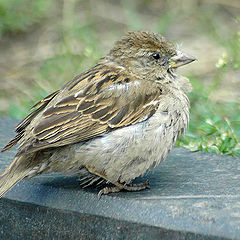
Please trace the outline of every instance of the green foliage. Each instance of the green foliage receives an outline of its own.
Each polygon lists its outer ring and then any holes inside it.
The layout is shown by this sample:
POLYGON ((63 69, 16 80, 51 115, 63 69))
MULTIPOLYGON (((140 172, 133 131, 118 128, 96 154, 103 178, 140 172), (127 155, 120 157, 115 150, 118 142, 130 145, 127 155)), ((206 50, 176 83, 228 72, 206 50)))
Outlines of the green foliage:
POLYGON ((0 35, 5 32, 19 32, 25 31, 31 26, 45 16, 48 9, 51 1, 41 0, 0 0, 0 35))
POLYGON ((194 91, 190 95, 191 108, 190 123, 189 129, 185 135, 181 137, 177 144, 181 146, 185 147, 193 151, 206 150, 204 151, 236 156, 240 156, 240 145, 239 140, 237 136, 240 136, 240 108, 239 104, 235 103, 227 103, 223 104, 213 102, 209 99, 210 91, 211 87, 208 89, 202 85, 198 79, 192 78, 191 79, 194 89, 194 91))
MULTIPOLYGON (((230 124, 230 121, 226 118, 227 119, 214 120, 208 119, 201 123, 197 130, 202 132, 197 135, 190 132, 185 135, 178 143, 179 147, 180 146, 186 147, 192 151, 197 151, 204 150, 208 152, 213 152, 219 154, 224 154, 236 156, 240 157, 240 145, 239 140, 237 137, 236 132, 230 124)), ((238 125, 238 129, 240 126, 240 121, 236 121, 234 125, 238 125)))
MULTIPOLYGON (((213 91, 217 91, 220 84, 224 79, 225 73, 238 70, 240 69, 240 31, 236 34, 234 33, 225 37, 221 41, 226 51, 221 56, 216 64, 217 71, 213 79, 212 83, 209 87, 203 86, 199 80, 192 77, 191 81, 194 87, 194 91, 190 95, 191 107, 191 117, 189 129, 186 135, 179 140, 177 144, 193 151, 203 150, 220 154, 225 154, 240 157, 240 144, 239 140, 240 134, 240 107, 239 103, 217 103, 212 101, 209 97, 213 91)), ((217 36, 216 31, 213 35, 217 36)))

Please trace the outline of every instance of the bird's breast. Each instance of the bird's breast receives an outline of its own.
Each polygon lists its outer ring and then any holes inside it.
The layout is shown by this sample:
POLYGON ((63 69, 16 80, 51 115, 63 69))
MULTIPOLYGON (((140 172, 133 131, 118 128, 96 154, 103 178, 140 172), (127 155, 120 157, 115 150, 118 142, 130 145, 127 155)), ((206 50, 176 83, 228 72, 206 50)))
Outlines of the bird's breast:
POLYGON ((173 109, 164 110, 160 107, 151 118, 137 124, 117 129, 102 136, 93 139, 84 143, 75 144, 75 159, 84 166, 92 166, 97 171, 105 173, 109 179, 113 181, 128 182, 137 177, 145 173, 151 166, 155 166, 165 159, 175 142, 180 133, 185 131, 188 123, 188 113, 189 109, 188 104, 181 104, 178 107, 175 101, 173 109))

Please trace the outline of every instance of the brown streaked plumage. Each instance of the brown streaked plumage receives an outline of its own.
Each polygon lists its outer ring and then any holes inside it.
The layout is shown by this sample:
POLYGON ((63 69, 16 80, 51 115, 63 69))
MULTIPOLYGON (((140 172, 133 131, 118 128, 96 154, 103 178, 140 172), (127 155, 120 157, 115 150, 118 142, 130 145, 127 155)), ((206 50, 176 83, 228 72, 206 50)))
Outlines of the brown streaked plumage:
POLYGON ((17 135, 3 148, 2 153, 17 143, 19 144, 18 151, 14 160, 0 176, 0 197, 21 179, 35 176, 44 173, 55 171, 82 171, 88 172, 92 183, 97 179, 104 179, 116 186, 112 188, 104 188, 99 194, 105 194, 123 189, 131 191, 147 188, 144 183, 137 186, 128 185, 132 179, 143 174, 149 167, 157 164, 166 157, 172 146, 180 133, 185 131, 188 123, 189 102, 185 93, 191 89, 188 79, 178 76, 176 72, 177 67, 191 62, 195 59, 181 53, 173 45, 157 34, 146 32, 130 32, 116 43, 107 56, 101 58, 96 66, 77 76, 62 88, 51 94, 33 106, 34 111, 18 124, 15 129, 17 135), (145 148, 152 152, 148 157, 141 153, 141 144, 147 146, 144 142, 148 134, 158 137, 162 147, 157 146, 145 148), (126 153, 135 146, 140 147, 139 153, 132 154, 126 153), (125 174, 133 167, 132 174, 125 178, 125 174), (98 151, 103 153, 97 158, 98 151), (113 146, 116 139, 116 147, 113 146), (129 132, 124 132, 126 128, 129 132))

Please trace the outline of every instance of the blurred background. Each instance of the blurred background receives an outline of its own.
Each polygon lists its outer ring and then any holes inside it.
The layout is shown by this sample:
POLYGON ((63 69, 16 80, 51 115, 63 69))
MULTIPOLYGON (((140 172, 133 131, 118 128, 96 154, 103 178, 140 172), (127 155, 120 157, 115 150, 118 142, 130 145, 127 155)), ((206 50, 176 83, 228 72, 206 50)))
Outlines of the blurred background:
POLYGON ((0 0, 0 115, 9 115, 19 119, 25 116, 34 103, 60 87, 65 83, 84 70, 94 65, 101 56, 107 53, 113 44, 117 40, 128 30, 145 30, 157 32, 163 35, 171 41, 179 45, 182 50, 196 57, 198 61, 180 69, 180 73, 188 77, 192 82, 194 90, 189 96, 191 103, 191 122, 187 134, 178 141, 178 145, 186 147, 194 151, 201 150, 240 157, 240 4, 240 0, 100 0, 96 1, 72 0, 0 0))

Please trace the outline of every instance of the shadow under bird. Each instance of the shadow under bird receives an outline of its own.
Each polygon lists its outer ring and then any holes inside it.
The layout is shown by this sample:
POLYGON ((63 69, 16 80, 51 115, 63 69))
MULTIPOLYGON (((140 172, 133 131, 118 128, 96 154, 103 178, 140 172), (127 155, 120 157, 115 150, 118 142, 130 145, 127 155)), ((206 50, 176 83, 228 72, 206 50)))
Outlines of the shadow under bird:
POLYGON ((33 177, 43 173, 58 172, 69 174, 79 174, 82 178, 87 179, 86 185, 104 181, 113 185, 106 186, 99 192, 98 196, 122 190, 136 191, 148 188, 148 183, 142 183, 132 184, 131 181, 137 177, 142 175, 150 168, 156 166, 165 159, 175 143, 179 135, 185 132, 189 121, 189 100, 186 93, 193 89, 188 79, 177 74, 177 68, 197 59, 182 52, 160 35, 153 33, 141 31, 131 31, 116 43, 106 56, 101 58, 95 66, 77 76, 58 90, 54 92, 33 106, 33 111, 15 127, 16 136, 2 149, 2 153, 18 143, 18 151, 13 161, 0 175, 0 198, 4 195, 8 190, 21 180, 33 177))

